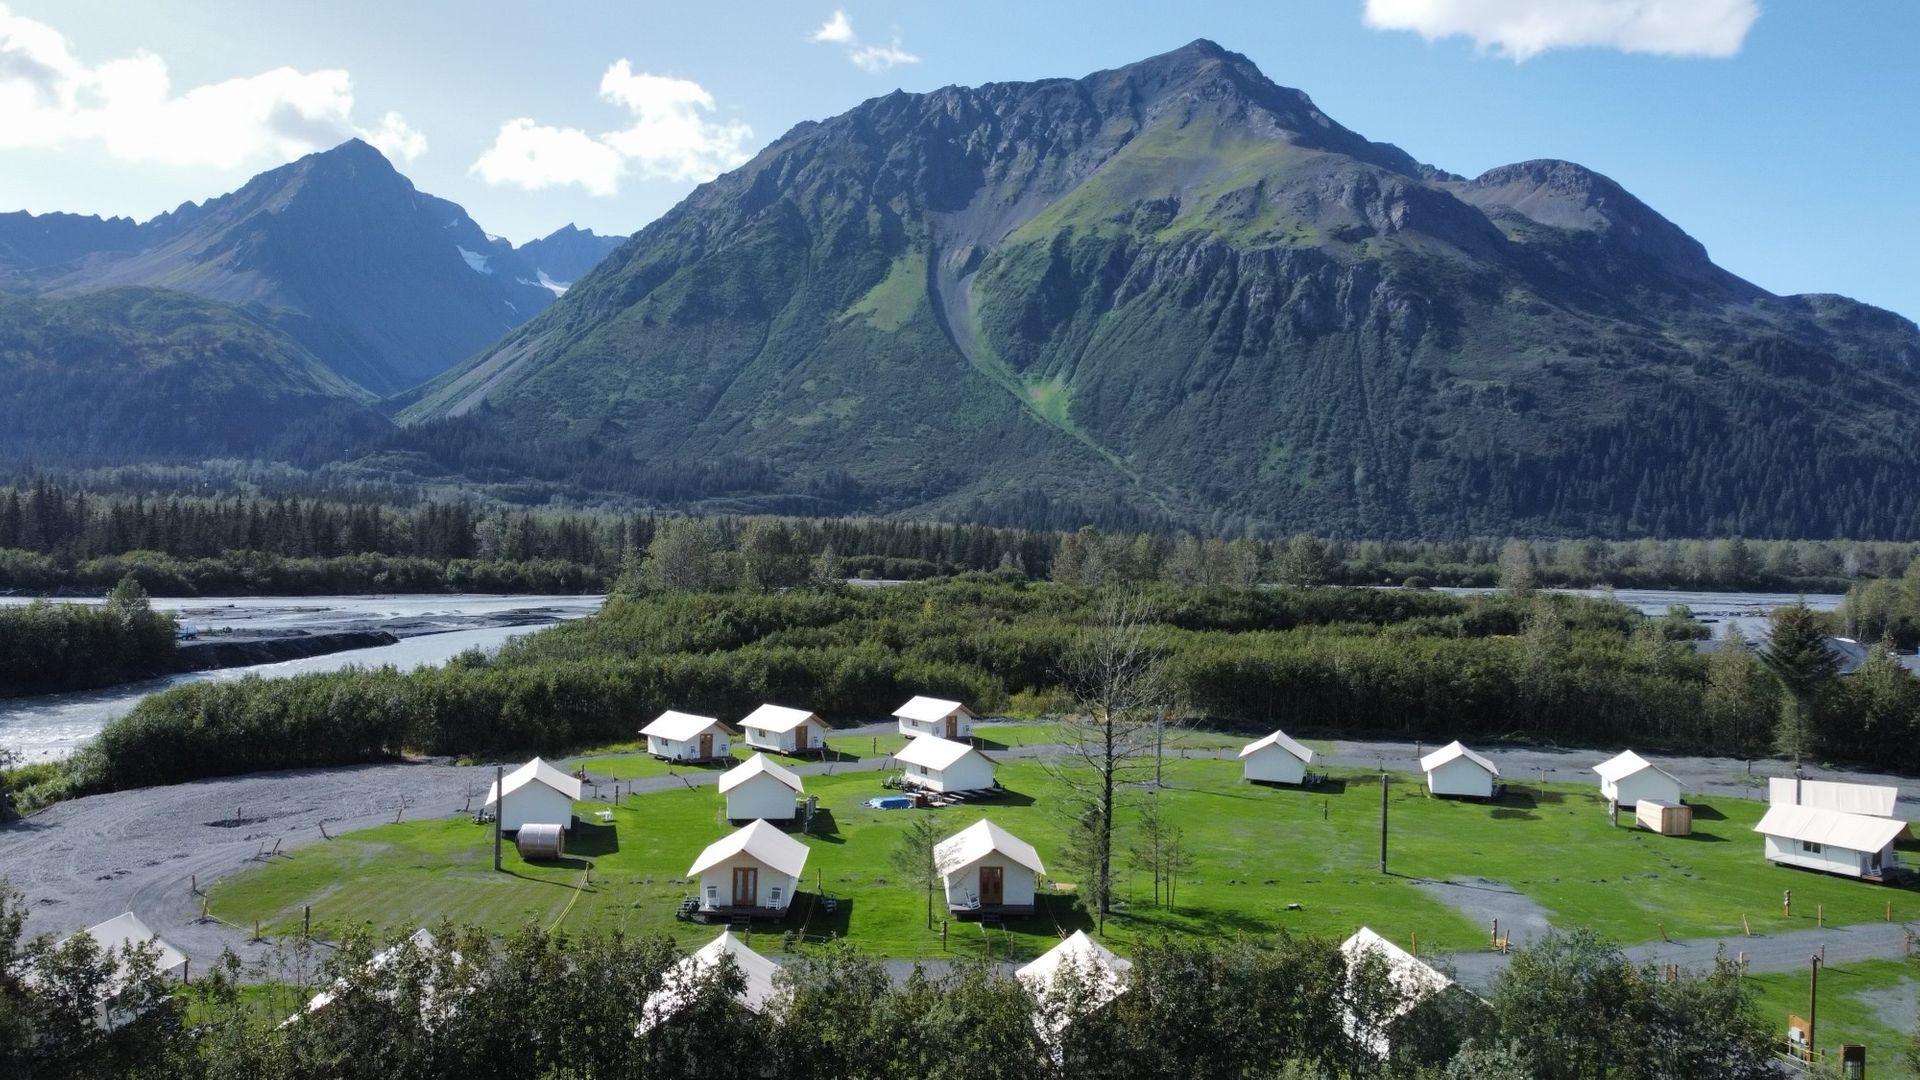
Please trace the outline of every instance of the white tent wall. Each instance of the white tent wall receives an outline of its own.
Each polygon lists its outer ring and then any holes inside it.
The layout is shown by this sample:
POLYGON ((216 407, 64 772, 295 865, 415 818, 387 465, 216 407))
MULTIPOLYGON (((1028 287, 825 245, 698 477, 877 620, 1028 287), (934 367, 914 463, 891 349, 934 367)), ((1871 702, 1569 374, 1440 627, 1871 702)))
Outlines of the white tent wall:
MULTIPOLYGON (((656 757, 679 761, 694 761, 703 760, 699 740, 676 741, 653 735, 648 735, 648 752, 656 757)), ((730 738, 723 732, 715 731, 712 738, 711 757, 717 759, 729 756, 731 748, 730 738)))
POLYGON ((1243 778, 1250 781, 1297 785, 1304 783, 1307 764, 1279 745, 1269 745, 1243 759, 1243 778))
POLYGON ((922 766, 910 765, 904 767, 905 774, 917 785, 938 792, 967 791, 991 788, 995 781, 993 764, 980 754, 968 754, 944 769, 934 769, 922 766))
POLYGON ((730 820, 739 821, 758 819, 781 821, 791 820, 796 814, 796 793, 778 778, 764 773, 746 780, 725 794, 726 814, 730 820))
POLYGON ((515 833, 526 824, 551 823, 570 826, 573 816, 573 802, 565 795, 542 783, 534 782, 508 792, 499 813, 502 832, 515 833))
POLYGON ((1490 798, 1493 790, 1493 777, 1472 760, 1463 756, 1438 766, 1427 774, 1430 790, 1433 794, 1469 797, 1490 798))
POLYGON ((952 911, 965 909, 978 905, 980 869, 983 865, 1003 867, 1003 892, 999 908, 1031 908, 1035 905, 1036 875, 1031 869, 996 852, 945 877, 945 892, 947 905, 952 911))
POLYGON ((1680 785, 1677 781, 1656 769, 1646 769, 1621 779, 1617 785, 1602 781, 1602 796, 1617 800, 1621 808, 1632 808, 1642 800, 1671 803, 1683 802, 1680 785))
MULTIPOLYGON (((1820 845, 1820 851, 1809 851, 1801 841, 1769 835, 1764 838, 1766 859, 1771 862, 1853 877, 1861 877, 1867 874, 1872 864, 1871 854, 1831 845, 1820 845)), ((1891 846, 1883 856, 1882 867, 1894 865, 1891 846)))
POLYGON ((757 893, 753 907, 769 910, 785 910, 791 902, 797 881, 792 875, 784 874, 743 852, 704 870, 699 877, 699 897, 703 910, 736 906, 733 893, 734 869, 748 866, 757 870, 757 893))

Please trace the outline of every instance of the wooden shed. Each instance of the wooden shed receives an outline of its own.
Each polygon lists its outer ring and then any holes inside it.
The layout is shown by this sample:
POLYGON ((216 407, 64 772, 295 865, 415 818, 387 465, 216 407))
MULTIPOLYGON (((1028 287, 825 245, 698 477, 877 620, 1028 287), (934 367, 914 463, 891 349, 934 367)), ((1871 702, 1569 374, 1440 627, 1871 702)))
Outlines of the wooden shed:
POLYGON ((1692 808, 1681 803, 1642 798, 1635 805, 1635 820, 1639 826, 1662 835, 1675 836, 1686 836, 1692 833, 1692 808))

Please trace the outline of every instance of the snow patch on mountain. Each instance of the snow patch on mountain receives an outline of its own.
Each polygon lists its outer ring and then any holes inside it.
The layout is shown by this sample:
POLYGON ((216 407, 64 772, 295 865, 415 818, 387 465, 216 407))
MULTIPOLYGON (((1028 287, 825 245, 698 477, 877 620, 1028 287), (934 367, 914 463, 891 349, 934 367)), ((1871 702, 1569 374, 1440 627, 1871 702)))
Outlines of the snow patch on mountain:
POLYGON ((463 247, 456 247, 460 254, 470 268, 477 273, 488 275, 492 274, 488 256, 471 251, 463 247))

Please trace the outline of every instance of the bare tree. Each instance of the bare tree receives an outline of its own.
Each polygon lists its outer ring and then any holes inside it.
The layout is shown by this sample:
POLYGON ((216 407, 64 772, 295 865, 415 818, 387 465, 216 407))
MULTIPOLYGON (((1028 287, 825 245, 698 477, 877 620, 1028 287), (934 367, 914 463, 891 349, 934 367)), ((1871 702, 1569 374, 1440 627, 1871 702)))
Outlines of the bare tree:
POLYGON ((1163 714, 1173 702, 1163 654, 1145 639, 1149 613, 1133 599, 1115 593, 1103 601, 1095 624, 1082 633, 1061 661, 1061 681, 1071 697, 1072 709, 1059 719, 1061 749, 1048 767, 1068 793, 1069 811, 1086 831, 1086 868, 1090 873, 1081 895, 1102 926, 1112 907, 1114 834, 1118 802, 1125 786, 1151 776, 1163 714))

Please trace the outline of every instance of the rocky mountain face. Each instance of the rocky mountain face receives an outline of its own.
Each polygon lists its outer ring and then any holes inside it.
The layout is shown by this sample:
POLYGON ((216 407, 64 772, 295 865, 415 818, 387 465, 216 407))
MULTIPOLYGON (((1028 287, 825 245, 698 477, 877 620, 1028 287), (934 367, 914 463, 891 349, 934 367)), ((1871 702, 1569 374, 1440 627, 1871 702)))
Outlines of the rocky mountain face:
POLYGON ((1608 178, 1566 161, 1526 161, 1467 180, 1350 131, 1237 55, 1204 41, 1137 64, 1080 78, 888 95, 824 122, 802 124, 647 227, 549 309, 429 386, 407 419, 482 414, 511 433, 563 433, 665 460, 745 455, 798 482, 833 475, 857 487, 866 509, 994 516, 1037 502, 1123 507, 1211 529, 1305 529, 1378 536, 1500 533, 1882 535, 1920 528, 1915 408, 1920 405, 1920 332, 1906 319, 1835 296, 1776 297, 1714 265, 1699 243, 1608 178))
POLYGON ((442 372, 538 313, 618 241, 566 229, 539 243, 552 249, 554 262, 485 233, 460 206, 418 191, 371 146, 357 139, 260 175, 236 192, 141 223, 69 215, 0 214, 0 286, 16 292, 69 297, 119 285, 163 288, 248 307, 354 385, 381 396, 407 389, 442 372))

